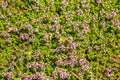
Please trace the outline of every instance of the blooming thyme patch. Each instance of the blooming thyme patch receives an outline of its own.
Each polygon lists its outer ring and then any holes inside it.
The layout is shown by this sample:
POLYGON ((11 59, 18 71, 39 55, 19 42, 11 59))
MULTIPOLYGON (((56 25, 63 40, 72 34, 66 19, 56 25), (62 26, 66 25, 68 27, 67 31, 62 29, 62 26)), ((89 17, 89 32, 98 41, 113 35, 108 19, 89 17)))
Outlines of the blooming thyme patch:
POLYGON ((1 0, 0 3, 0 80, 119 80, 120 78, 120 47, 120 1, 118 0, 61 0, 1 0))

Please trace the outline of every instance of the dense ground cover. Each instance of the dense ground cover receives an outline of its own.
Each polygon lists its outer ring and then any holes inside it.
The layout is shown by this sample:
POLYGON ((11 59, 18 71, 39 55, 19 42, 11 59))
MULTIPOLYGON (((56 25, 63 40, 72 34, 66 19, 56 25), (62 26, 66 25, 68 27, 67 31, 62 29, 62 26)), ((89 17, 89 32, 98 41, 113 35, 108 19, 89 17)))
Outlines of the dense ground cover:
POLYGON ((5 0, 0 1, 0 80, 58 80, 113 80, 120 80, 120 0, 5 0))

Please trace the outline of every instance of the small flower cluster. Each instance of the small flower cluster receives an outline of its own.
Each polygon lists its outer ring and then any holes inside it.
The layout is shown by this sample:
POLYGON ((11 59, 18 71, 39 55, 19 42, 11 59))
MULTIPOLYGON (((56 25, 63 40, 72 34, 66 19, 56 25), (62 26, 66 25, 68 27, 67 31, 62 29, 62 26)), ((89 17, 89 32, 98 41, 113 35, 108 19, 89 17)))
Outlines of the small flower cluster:
POLYGON ((45 67, 43 63, 41 61, 40 63, 36 62, 32 62, 33 69, 34 68, 36 69, 40 67, 43 69, 41 70, 45 70, 45 67))
POLYGON ((7 77, 8 80, 10 80, 14 78, 14 74, 13 76, 12 72, 4 72, 3 75, 3 77, 7 77))
POLYGON ((56 77, 59 73, 60 79, 64 79, 62 80, 70 78, 71 74, 67 73, 67 71, 63 69, 56 67, 54 72, 52 73, 54 73, 53 77, 56 78, 56 77))

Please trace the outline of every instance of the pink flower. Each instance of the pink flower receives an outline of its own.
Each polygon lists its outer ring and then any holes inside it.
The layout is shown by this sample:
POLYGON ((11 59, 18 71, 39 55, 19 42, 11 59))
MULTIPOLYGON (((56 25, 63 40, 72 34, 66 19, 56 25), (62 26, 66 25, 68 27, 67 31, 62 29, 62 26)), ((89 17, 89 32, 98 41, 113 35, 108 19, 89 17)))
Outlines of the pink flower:
POLYGON ((77 61, 77 60, 74 56, 70 56, 70 60, 68 64, 73 67, 76 63, 77 61))
POLYGON ((105 26, 106 22, 105 24, 105 21, 101 21, 100 24, 101 26, 105 26))
POLYGON ((19 32, 18 28, 12 28, 12 31, 15 32, 19 33, 19 32))
POLYGON ((2 3, 2 7, 3 9, 7 7, 8 5, 8 4, 7 0, 4 0, 2 3))
POLYGON ((108 72, 112 72, 112 70, 109 66, 108 68, 106 68, 107 73, 108 72))
POLYGON ((96 1, 99 5, 101 2, 101 0, 96 0, 96 1))
POLYGON ((73 40, 74 39, 70 36, 71 37, 67 38, 67 42, 69 42, 73 40))
POLYGON ((111 77, 113 75, 110 73, 106 73, 107 78, 108 77, 111 77))
POLYGON ((107 53, 108 52, 105 48, 104 51, 104 53, 107 53))
POLYGON ((61 36, 59 32, 56 32, 55 36, 56 38, 60 38, 60 36, 61 36))
POLYGON ((50 3, 53 4, 54 4, 54 0, 50 0, 50 3))
POLYGON ((35 38, 34 40, 34 36, 30 37, 32 38, 29 38, 28 42, 31 42, 29 43, 34 42, 35 38))
POLYGON ((79 10, 77 10, 77 14, 79 17, 82 13, 82 12, 79 8, 79 10))
POLYGON ((83 77, 82 72, 79 72, 78 76, 81 78, 83 77))
POLYGON ((3 75, 5 78, 6 76, 8 80, 10 80, 14 78, 13 74, 11 73, 13 72, 4 72, 3 75))
POLYGON ((59 23, 59 16, 60 15, 56 14, 53 21, 55 22, 55 24, 59 23))
POLYGON ((14 70, 14 66, 12 66, 14 65, 10 66, 10 70, 14 70))
POLYGON ((104 16, 108 19, 111 19, 112 17, 112 15, 110 14, 106 14, 106 16, 104 16))
POLYGON ((12 40, 12 38, 8 38, 7 41, 9 44, 12 40))
POLYGON ((62 3, 62 9, 66 8, 68 3, 66 0, 63 0, 62 3))
POLYGON ((4 31, 0 34, 5 37, 6 36, 10 36, 8 32, 4 31))
POLYGON ((75 42, 69 47, 72 49, 77 49, 75 48, 79 45, 77 44, 79 43, 75 42))
POLYGON ((15 60, 16 59, 16 55, 12 55, 12 59, 15 60))
POLYGON ((41 63, 36 62, 32 62, 33 69, 34 67, 36 69, 40 67, 42 70, 46 70, 45 69, 44 63, 40 62, 41 63))
POLYGON ((37 62, 32 62, 32 64, 33 68, 37 69, 39 67, 39 63, 37 62))
POLYGON ((62 51, 65 51, 66 49, 67 48, 63 45, 60 47, 62 51))
POLYGON ((97 15, 93 15, 92 19, 93 17, 93 20, 97 20, 98 18, 98 16, 97 15))
POLYGON ((120 20, 119 19, 115 19, 112 24, 113 27, 119 25, 120 24, 120 20))
POLYGON ((82 3, 83 4, 87 3, 86 2, 86 0, 83 0, 82 3))
POLYGON ((7 25, 11 24, 10 23, 10 21, 8 20, 6 20, 7 25))
POLYGON ((59 52, 61 50, 57 48, 56 49, 52 49, 52 52, 59 52))
POLYGON ((79 27, 75 27, 74 25, 74 30, 78 31, 79 32, 80 31, 79 27))
POLYGON ((22 34, 20 34, 20 38, 23 40, 27 40, 29 37, 30 36, 26 33, 22 34))
POLYGON ((80 59, 79 61, 80 65, 83 65, 85 63, 84 59, 80 59))
POLYGON ((24 25, 25 27, 25 29, 29 29, 32 28, 32 24, 31 26, 27 21, 24 25))
POLYGON ((30 68, 32 66, 30 64, 26 64, 26 68, 30 68))
POLYGON ((64 70, 59 69, 60 77, 62 79, 64 79, 69 78, 70 74, 69 74, 64 70))
POLYGON ((79 39, 83 39, 83 34, 80 34, 78 35, 79 39))
POLYGON ((114 18, 116 16, 116 12, 112 11, 114 12, 111 12, 111 14, 114 18))
POLYGON ((82 25, 84 29, 83 28, 83 33, 87 33, 89 28, 89 26, 90 25, 86 24, 83 23, 82 25))
POLYGON ((39 0, 35 0, 36 3, 39 3, 41 1, 39 0))
POLYGON ((83 72, 89 69, 90 67, 87 63, 84 67, 83 69, 82 67, 82 70, 83 72))

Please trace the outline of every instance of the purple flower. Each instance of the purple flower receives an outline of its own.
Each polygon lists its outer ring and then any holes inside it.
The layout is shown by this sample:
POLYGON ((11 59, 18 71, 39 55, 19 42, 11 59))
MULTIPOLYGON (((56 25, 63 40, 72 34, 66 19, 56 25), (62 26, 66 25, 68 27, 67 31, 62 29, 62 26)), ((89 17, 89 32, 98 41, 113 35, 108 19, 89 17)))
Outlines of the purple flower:
POLYGON ((58 72, 57 74, 58 71, 56 69, 56 67, 52 74, 52 76, 55 80, 56 79, 58 72))
POLYGON ((77 44, 79 43, 75 42, 69 47, 72 49, 77 49, 75 48, 79 45, 77 44))
POLYGON ((38 62, 32 62, 32 66, 36 69, 40 66, 38 62))
POLYGON ((107 53, 109 51, 105 49, 104 48, 104 53, 107 53))
POLYGON ((77 60, 76 59, 74 56, 70 56, 70 60, 68 64, 71 66, 74 66, 75 65, 77 60))
POLYGON ((108 77, 111 77, 113 75, 110 73, 106 73, 107 78, 108 77))
POLYGON ((63 45, 60 46, 62 47, 60 47, 62 51, 65 51, 66 49, 67 48, 63 45))
POLYGON ((98 16, 97 15, 93 15, 92 19, 93 17, 93 20, 97 20, 98 18, 98 16))
POLYGON ((82 67, 82 70, 83 72, 89 69, 90 67, 87 63, 84 67, 83 69, 82 67))
POLYGON ((67 37, 67 42, 69 42, 73 40, 72 36, 71 38, 70 36, 68 39, 67 37))
POLYGON ((14 70, 14 67, 13 64, 10 68, 10 70, 14 70))
POLYGON ((87 33, 89 28, 89 26, 90 25, 86 24, 83 23, 82 25, 84 29, 83 28, 83 33, 87 33))
POLYGON ((13 72, 4 72, 3 75, 5 78, 6 76, 8 80, 10 80, 14 78, 13 74, 11 73, 13 72))
POLYGON ((68 3, 66 0, 63 0, 62 3, 62 9, 66 8, 68 3))
POLYGON ((79 27, 74 27, 74 31, 75 30, 79 32, 80 31, 79 27))
POLYGON ((55 22, 55 24, 59 23, 59 18, 58 14, 56 14, 53 21, 55 22))
POLYGON ((29 76, 26 74, 23 75, 25 76, 22 76, 21 80, 29 80, 29 76))
POLYGON ((58 48, 54 49, 52 49, 52 52, 59 52, 61 50, 58 48))
POLYGON ((21 62, 23 61, 23 57, 21 56, 19 59, 20 63, 21 62))
POLYGON ((16 59, 16 55, 12 55, 12 59, 15 60, 16 59))
POLYGON ((63 79, 70 77, 69 76, 68 72, 67 74, 66 71, 62 70, 60 73, 60 78, 63 79))
POLYGON ((25 29, 29 29, 33 27, 27 22, 23 25, 25 26, 25 29))
POLYGON ((82 72, 79 72, 78 76, 81 78, 83 77, 82 72))
POLYGON ((17 33, 19 32, 18 28, 12 28, 13 33, 14 32, 18 32, 17 33))
POLYGON ((22 40, 25 40, 25 38, 23 34, 21 34, 20 37, 22 40))
POLYGON ((26 33, 22 34, 20 34, 20 38, 23 40, 27 40, 29 37, 30 36, 26 33))
POLYGON ((44 63, 40 62, 41 63, 36 62, 32 62, 32 66, 36 69, 40 67, 41 69, 45 70, 45 68, 44 63))
POLYGON ((56 32, 55 36, 56 38, 60 38, 60 36, 61 36, 59 32, 56 32))
POLYGON ((39 65, 43 71, 44 70, 46 69, 44 63, 40 62, 39 65))
POLYGON ((79 39, 83 39, 83 34, 78 34, 79 39))
POLYGON ((112 17, 112 15, 110 14, 106 14, 106 16, 104 16, 108 19, 111 19, 112 17))
POLYGON ((105 26, 106 22, 105 24, 105 21, 101 21, 100 24, 101 26, 105 26))
POLYGON ((0 34, 5 37, 6 36, 10 36, 8 32, 4 31, 0 34))
POLYGON ((108 68, 106 68, 107 73, 108 72, 112 72, 112 70, 109 66, 108 68))
POLYGON ((45 76, 43 72, 37 72, 35 75, 37 76, 39 80, 45 80, 45 76))
POLYGON ((29 37, 29 36, 26 32, 24 35, 25 39, 28 39, 29 37))
POLYGON ((115 17, 116 16, 116 12, 112 11, 114 12, 111 12, 111 15, 115 17))
POLYGON ((113 22, 112 25, 113 27, 119 25, 120 24, 120 20, 116 18, 113 22))
POLYGON ((11 24, 10 23, 10 21, 8 20, 6 20, 7 25, 11 24))
POLYGON ((84 59, 80 59, 79 61, 80 65, 83 65, 85 63, 84 59))
POLYGON ((79 16, 83 13, 80 9, 78 10, 77 11, 77 15, 79 16))
POLYGON ((58 65, 63 65, 63 61, 61 60, 57 60, 56 63, 58 65))

